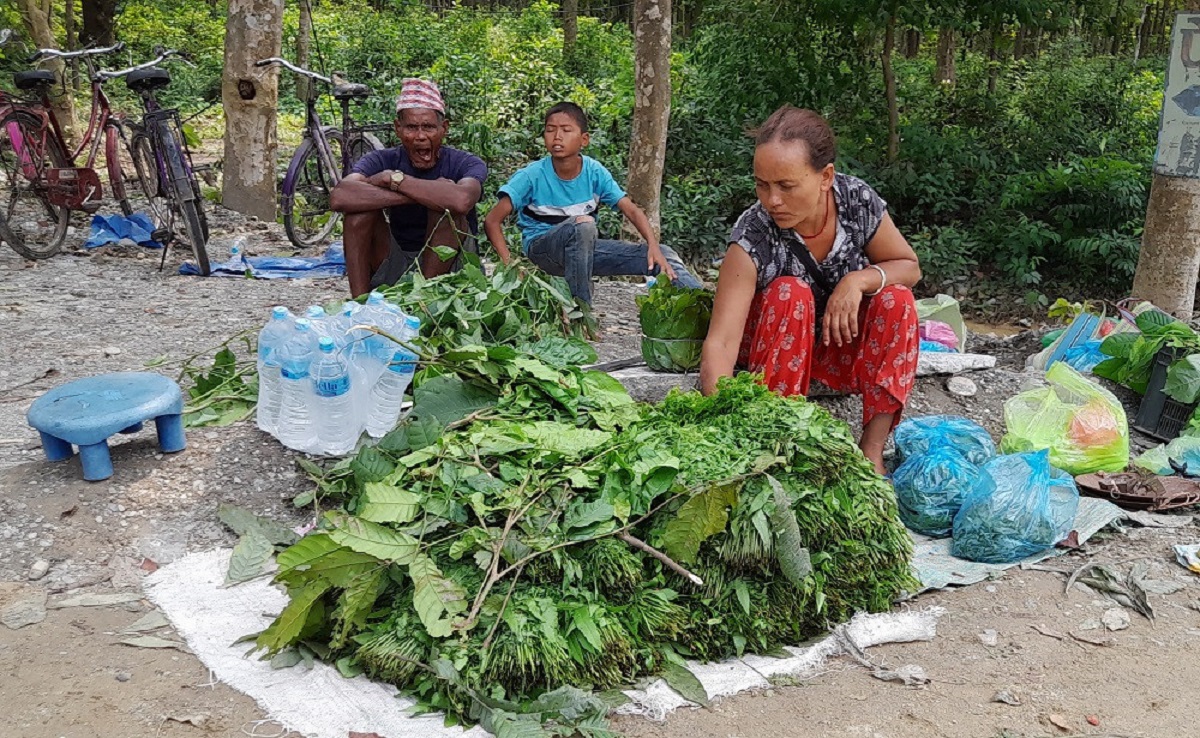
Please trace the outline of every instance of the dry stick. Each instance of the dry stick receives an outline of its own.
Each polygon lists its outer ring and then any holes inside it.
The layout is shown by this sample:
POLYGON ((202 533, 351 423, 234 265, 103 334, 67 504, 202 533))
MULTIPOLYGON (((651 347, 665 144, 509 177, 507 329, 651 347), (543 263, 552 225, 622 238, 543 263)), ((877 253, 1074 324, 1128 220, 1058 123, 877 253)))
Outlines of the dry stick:
POLYGON ((682 577, 698 586, 703 586, 704 582, 700 577, 689 571, 663 553, 626 532, 618 533, 616 537, 633 547, 651 555, 682 577))
MULTIPOLYGON (((460 629, 469 630, 476 622, 483 603, 494 584, 502 577, 498 572, 503 547, 514 524, 545 491, 534 496, 525 507, 518 511, 511 511, 507 519, 499 539, 494 542, 492 559, 489 565, 488 575, 478 593, 466 620, 462 622, 460 629)), ((531 477, 527 475, 518 490, 518 497, 523 493, 531 477)))
POLYGON ((513 593, 523 569, 523 567, 513 575, 512 581, 503 601, 497 613, 496 618, 482 644, 482 649, 485 653, 489 650, 492 639, 499 625, 502 621, 502 617, 513 593))

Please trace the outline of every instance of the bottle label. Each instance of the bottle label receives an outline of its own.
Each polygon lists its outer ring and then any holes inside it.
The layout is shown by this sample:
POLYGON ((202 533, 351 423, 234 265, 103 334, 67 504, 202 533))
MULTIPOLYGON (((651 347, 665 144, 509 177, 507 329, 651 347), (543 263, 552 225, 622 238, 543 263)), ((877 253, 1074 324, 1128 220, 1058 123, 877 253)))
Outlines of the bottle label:
POLYGON ((284 362, 281 368, 281 376, 286 379, 295 380, 301 380, 308 377, 308 369, 307 365, 299 365, 284 362))
POLYGON ((350 379, 348 375, 343 375, 335 377, 320 379, 315 381, 315 391, 318 396, 327 397, 337 397, 346 394, 350 388, 350 379))

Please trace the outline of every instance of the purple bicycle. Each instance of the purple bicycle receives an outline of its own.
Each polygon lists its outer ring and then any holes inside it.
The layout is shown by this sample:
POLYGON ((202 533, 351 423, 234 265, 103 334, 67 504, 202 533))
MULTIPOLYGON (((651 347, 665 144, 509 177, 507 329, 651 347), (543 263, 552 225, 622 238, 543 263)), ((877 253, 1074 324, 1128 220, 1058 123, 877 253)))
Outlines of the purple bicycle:
POLYGON ((321 243, 332 234, 340 221, 340 214, 330 209, 330 191, 367 152, 384 149, 384 144, 373 132, 385 132, 391 130, 388 124, 357 124, 350 112, 351 101, 367 99, 372 93, 367 86, 330 78, 292 64, 281 58, 276 57, 256 61, 256 67, 279 65, 297 74, 331 86, 333 98, 341 104, 342 124, 341 129, 322 124, 317 109, 317 94, 308 94, 306 101, 306 119, 303 137, 292 158, 281 187, 281 207, 285 230, 290 241, 298 248, 310 247, 321 243))

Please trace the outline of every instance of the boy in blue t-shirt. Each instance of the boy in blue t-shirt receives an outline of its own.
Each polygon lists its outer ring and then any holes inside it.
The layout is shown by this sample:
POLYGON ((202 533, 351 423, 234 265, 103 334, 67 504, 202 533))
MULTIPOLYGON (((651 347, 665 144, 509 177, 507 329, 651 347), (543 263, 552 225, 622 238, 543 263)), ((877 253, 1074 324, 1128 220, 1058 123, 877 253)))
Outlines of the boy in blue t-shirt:
POLYGON ((644 212, 630 199, 604 166, 579 152, 589 143, 588 120, 580 106, 565 101, 552 107, 544 118, 543 140, 550 155, 519 170, 500 190, 498 202, 484 218, 484 231, 504 263, 512 258, 503 234, 503 221, 515 211, 522 236, 523 251, 534 264, 552 275, 565 277, 574 297, 591 304, 591 276, 643 275, 652 277, 664 271, 675 285, 701 288, 701 283, 690 273, 673 250, 660 244, 644 212), (644 240, 644 244, 598 238, 595 216, 601 203, 617 209, 632 223, 644 240))

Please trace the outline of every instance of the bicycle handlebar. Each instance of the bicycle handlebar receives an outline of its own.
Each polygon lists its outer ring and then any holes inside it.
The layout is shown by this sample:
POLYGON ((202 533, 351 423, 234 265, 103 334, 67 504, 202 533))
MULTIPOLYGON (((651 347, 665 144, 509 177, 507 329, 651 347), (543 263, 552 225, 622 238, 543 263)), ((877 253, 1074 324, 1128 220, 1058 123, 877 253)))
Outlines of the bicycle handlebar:
POLYGON ((292 64, 286 60, 278 57, 266 58, 255 62, 255 67, 266 67, 275 64, 282 66, 295 73, 312 78, 327 84, 333 84, 330 78, 292 64))
POLYGON ((124 42, 119 42, 111 46, 92 49, 84 49, 68 52, 50 48, 40 49, 32 55, 26 59, 26 63, 34 63, 46 58, 72 59, 90 56, 97 56, 117 52, 123 49, 125 45, 124 42))
POLYGON ((156 66, 170 57, 174 56, 179 57, 183 61, 190 64, 180 51, 171 49, 161 51, 155 59, 125 69, 112 71, 101 70, 96 73, 97 78, 103 80, 110 80, 126 76, 136 71, 156 66))

